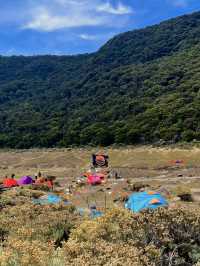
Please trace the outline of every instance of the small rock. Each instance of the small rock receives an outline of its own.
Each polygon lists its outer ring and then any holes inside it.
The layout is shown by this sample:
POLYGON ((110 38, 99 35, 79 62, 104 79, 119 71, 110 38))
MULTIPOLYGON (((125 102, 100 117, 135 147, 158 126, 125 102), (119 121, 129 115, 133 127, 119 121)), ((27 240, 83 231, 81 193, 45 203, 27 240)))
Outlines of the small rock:
POLYGON ((191 189, 192 197, 193 201, 198 202, 200 202, 200 189, 196 188, 198 189, 191 189))

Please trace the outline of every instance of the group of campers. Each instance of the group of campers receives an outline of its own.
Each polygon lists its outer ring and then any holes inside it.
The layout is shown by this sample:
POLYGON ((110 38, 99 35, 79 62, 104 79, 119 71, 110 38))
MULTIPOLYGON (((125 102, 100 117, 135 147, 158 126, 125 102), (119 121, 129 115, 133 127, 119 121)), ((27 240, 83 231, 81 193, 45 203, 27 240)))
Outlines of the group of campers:
MULTIPOLYGON (((10 188, 18 186, 31 185, 40 185, 47 186, 48 188, 53 190, 55 177, 54 176, 50 176, 44 177, 40 172, 36 174, 35 173, 34 177, 28 176, 24 176, 19 179, 16 179, 15 174, 12 174, 11 177, 6 176, 4 177, 2 186, 0 188, 10 188)), ((93 154, 92 157, 92 162, 93 168, 100 167, 108 167, 108 157, 107 155, 99 154, 93 154)), ((87 179, 88 183, 92 185, 96 185, 101 183, 102 179, 104 179, 104 174, 91 174, 91 172, 88 176, 88 174, 83 174, 83 176, 87 179)))
MULTIPOLYGON (((56 195, 54 189, 54 194, 53 192, 55 176, 50 176, 44 177, 39 171, 33 178, 29 176, 24 176, 19 179, 15 179, 15 174, 12 174, 11 177, 5 177, 2 185, 0 189, 7 189, 18 186, 30 185, 35 186, 47 186, 52 192, 41 199, 34 199, 34 204, 54 204, 60 202, 61 198, 56 195)), ((113 178, 117 179, 122 178, 116 174, 110 176, 110 172, 107 167, 108 167, 108 162, 109 156, 102 154, 92 154, 92 166, 89 171, 84 173, 77 183, 82 185, 81 181, 86 185, 94 186, 103 184, 107 178, 113 178)), ((141 191, 137 192, 134 192, 127 197, 124 207, 135 212, 139 212, 144 209, 155 209, 159 207, 163 207, 168 206, 167 200, 159 193, 152 191, 141 191)), ((95 207, 92 210, 93 217, 97 217, 102 215, 95 207)), ((68 194, 73 194, 70 185, 68 194)))
MULTIPOLYGON (((136 213, 141 211, 145 209, 155 209, 159 207, 164 207, 168 206, 167 200, 160 193, 153 191, 138 191, 140 192, 135 192, 129 195, 125 201, 125 203, 124 207, 136 213)), ((107 173, 106 169, 108 166, 108 161, 109 157, 107 155, 99 154, 93 154, 92 157, 92 161, 93 169, 92 169, 88 172, 84 174, 84 177, 88 179, 87 180, 88 184, 93 185, 98 185, 103 183, 109 171, 107 173)), ((112 176, 116 179, 121 179, 117 172, 112 176)), ((98 213, 96 214, 95 212, 95 217, 96 217, 103 215, 98 213)))
POLYGON ((81 177, 77 180, 77 183, 85 183, 85 181, 90 185, 98 185, 102 184, 105 180, 106 176, 108 175, 108 171, 106 169, 108 166, 108 161, 109 157, 107 155, 101 154, 92 154, 92 166, 88 171, 83 173, 81 177))
POLYGON ((35 174, 33 178, 30 176, 24 176, 19 179, 16 179, 15 174, 12 174, 11 177, 5 176, 5 178, 3 180, 2 188, 9 188, 26 185, 42 185, 46 186, 50 189, 53 189, 54 183, 54 179, 56 178, 51 176, 43 177, 40 171, 39 173, 35 174))

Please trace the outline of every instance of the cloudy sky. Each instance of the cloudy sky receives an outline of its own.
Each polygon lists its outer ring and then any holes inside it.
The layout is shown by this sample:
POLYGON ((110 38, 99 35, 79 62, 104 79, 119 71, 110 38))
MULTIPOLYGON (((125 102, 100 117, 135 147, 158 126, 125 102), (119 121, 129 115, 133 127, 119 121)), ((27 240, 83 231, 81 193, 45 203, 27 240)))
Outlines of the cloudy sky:
POLYGON ((5 0, 0 0, 0 54, 6 55, 21 54, 25 55, 48 54, 71 54, 86 53, 95 51, 108 40, 116 34, 154 24, 166 19, 180 15, 200 10, 200 0, 5 0))

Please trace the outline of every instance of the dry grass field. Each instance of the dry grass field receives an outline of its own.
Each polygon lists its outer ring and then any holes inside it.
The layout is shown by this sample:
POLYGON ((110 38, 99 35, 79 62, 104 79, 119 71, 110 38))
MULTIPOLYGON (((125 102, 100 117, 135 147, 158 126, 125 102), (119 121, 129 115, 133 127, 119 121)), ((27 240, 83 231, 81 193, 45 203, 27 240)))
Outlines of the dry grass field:
POLYGON ((191 189, 200 189, 200 149, 195 147, 185 149, 181 148, 164 148, 142 147, 130 147, 126 148, 120 148, 116 149, 112 148, 106 149, 101 148, 89 149, 53 149, 4 151, 0 151, 0 175, 1 177, 15 173, 17 177, 24 175, 33 175, 39 171, 46 175, 55 175, 62 188, 65 190, 70 184, 73 184, 74 180, 90 167, 91 154, 97 152, 106 152, 109 156, 110 169, 117 171, 123 179, 119 181, 113 180, 107 180, 106 184, 100 187, 79 189, 75 191, 76 196, 73 199, 77 205, 85 206, 88 197, 97 202, 101 199, 99 205, 104 207, 104 192, 101 187, 110 191, 107 195, 107 202, 111 203, 113 199, 122 195, 127 189, 127 179, 132 183, 142 182, 149 185, 151 189, 157 189, 164 188, 177 194, 187 192, 191 189), (173 163, 174 160, 183 160, 183 163, 179 165, 173 163))
POLYGON ((0 151, 0 178, 15 173, 17 177, 24 175, 33 175, 39 171, 46 175, 56 175, 58 183, 53 190, 64 199, 69 199, 70 205, 61 204, 51 205, 36 205, 32 199, 48 194, 41 189, 37 190, 32 186, 15 188, 0 193, 0 266, 62 266, 75 265, 97 266, 104 265, 135 266, 200 265, 200 243, 199 239, 200 221, 199 213, 200 201, 200 149, 194 147, 186 149, 175 148, 128 147, 115 149, 64 149, 0 151), (134 214, 124 209, 123 199, 134 191, 137 186, 144 186, 151 190, 158 191, 167 198, 169 204, 168 208, 161 208, 156 211, 148 213, 134 214), (98 186, 91 186, 87 184, 80 186, 76 184, 76 178, 90 167, 91 154, 99 151, 107 153, 109 157, 109 169, 118 172, 122 178, 117 180, 113 177, 106 179, 104 183, 98 186), (78 210, 83 207, 86 215, 91 204, 95 204, 104 215, 97 219, 92 219, 87 216, 81 216, 78 210), (179 195, 192 194, 195 189, 195 200, 189 201, 182 200, 179 195), (73 185, 72 194, 66 193, 69 185, 73 185), (179 159, 184 162, 180 164, 173 163, 179 159))
POLYGON ((90 166, 91 154, 99 151, 107 153, 110 158, 109 162, 111 167, 122 172, 122 174, 129 178, 149 176, 151 177, 159 175, 169 168, 173 168, 172 160, 184 160, 182 168, 187 169, 189 174, 198 175, 198 169, 200 169, 200 148, 180 149, 182 148, 161 148, 143 147, 133 148, 108 149, 66 149, 16 150, 7 151, 1 150, 0 153, 0 166, 1 176, 8 174, 8 175, 14 172, 18 177, 25 174, 33 174, 36 172, 41 171, 45 174, 53 174, 59 177, 73 177, 78 175, 90 166), (189 169, 193 169, 190 172, 189 169))

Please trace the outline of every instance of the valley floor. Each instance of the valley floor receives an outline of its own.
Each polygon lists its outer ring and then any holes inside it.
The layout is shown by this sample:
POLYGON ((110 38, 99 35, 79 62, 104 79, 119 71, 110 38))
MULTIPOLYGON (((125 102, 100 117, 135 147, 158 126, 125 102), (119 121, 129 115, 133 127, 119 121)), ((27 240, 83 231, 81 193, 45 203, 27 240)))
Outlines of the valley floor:
MULTIPOLYGON (((19 177, 25 175, 33 175, 39 171, 46 175, 55 175, 61 187, 64 191, 75 182, 76 178, 81 176, 81 174, 88 170, 91 164, 91 154, 99 151, 104 152, 109 155, 109 166, 110 170, 117 171, 122 178, 121 180, 115 180, 111 179, 101 186, 93 187, 95 188, 86 187, 78 189, 79 199, 75 198, 75 203, 85 206, 88 196, 95 200, 102 199, 102 195, 108 189, 108 202, 113 202, 113 200, 120 197, 126 192, 130 192, 128 186, 127 182, 133 184, 138 182, 148 186, 152 189, 157 190, 164 188, 174 195, 181 193, 186 193, 190 190, 200 188, 200 148, 193 147, 189 148, 155 148, 148 146, 146 147, 132 147, 113 149, 115 148, 102 149, 104 148, 84 149, 44 149, 26 150, 0 151, 0 177, 14 173, 19 177), (179 165, 175 161, 182 161, 179 165)), ((103 201, 99 205, 104 206, 103 201)))

